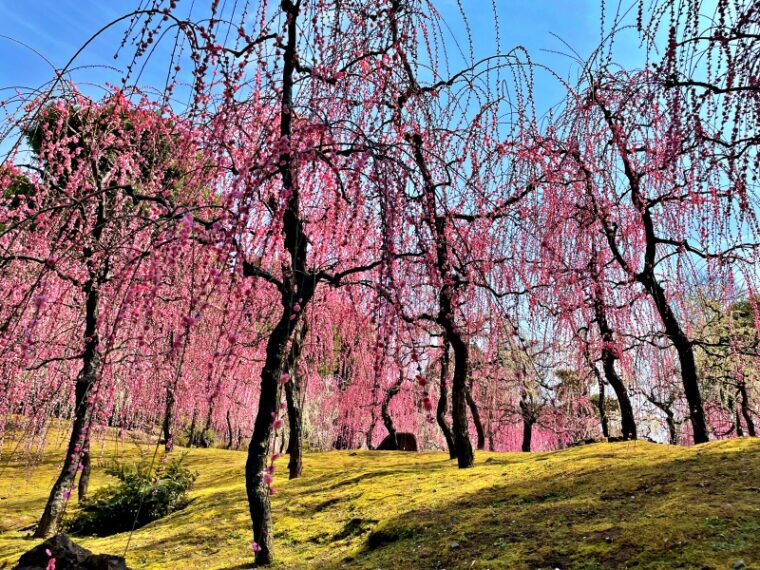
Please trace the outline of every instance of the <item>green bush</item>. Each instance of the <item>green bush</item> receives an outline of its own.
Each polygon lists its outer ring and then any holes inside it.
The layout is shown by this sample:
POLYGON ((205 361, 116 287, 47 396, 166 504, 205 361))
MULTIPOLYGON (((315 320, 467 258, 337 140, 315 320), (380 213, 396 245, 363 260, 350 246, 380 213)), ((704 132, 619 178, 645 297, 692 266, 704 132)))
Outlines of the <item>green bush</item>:
POLYGON ((187 493, 192 487, 197 475, 182 465, 182 457, 175 459, 160 467, 154 473, 149 465, 135 466, 115 464, 107 469, 107 473, 118 478, 120 483, 108 486, 95 492, 90 498, 83 502, 78 512, 68 525, 69 532, 73 534, 106 536, 138 528, 185 507, 189 501, 187 493))

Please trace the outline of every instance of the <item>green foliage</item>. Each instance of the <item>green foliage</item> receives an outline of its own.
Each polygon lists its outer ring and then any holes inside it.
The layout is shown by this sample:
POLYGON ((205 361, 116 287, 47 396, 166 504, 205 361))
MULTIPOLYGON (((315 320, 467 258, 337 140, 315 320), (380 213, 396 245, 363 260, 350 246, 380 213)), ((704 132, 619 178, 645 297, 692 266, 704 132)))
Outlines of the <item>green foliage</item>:
POLYGON ((69 524, 68 530, 73 534, 107 536, 141 527, 153 521, 164 517, 186 506, 189 502, 187 493, 192 487, 198 475, 182 465, 182 457, 172 460, 154 472, 149 465, 141 465, 115 464, 107 469, 107 473, 119 479, 121 483, 103 488, 95 492, 92 497, 83 503, 79 512, 69 524))
MULTIPOLYGON (((605 411, 609 417, 609 415, 618 415, 620 411, 619 401, 613 396, 607 395, 604 400, 604 405, 605 411)), ((592 394, 589 399, 595 410, 599 408, 599 401, 600 397, 599 394, 592 394)))

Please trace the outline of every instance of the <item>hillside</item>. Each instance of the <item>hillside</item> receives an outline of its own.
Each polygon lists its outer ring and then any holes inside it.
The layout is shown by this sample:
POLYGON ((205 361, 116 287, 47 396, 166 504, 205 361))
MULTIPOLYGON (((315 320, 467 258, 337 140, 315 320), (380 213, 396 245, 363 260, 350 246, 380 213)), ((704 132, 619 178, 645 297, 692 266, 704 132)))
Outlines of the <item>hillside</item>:
MULTIPOLYGON (((350 569, 447 568, 582 569, 635 568, 729 568, 741 558, 748 568, 760 568, 760 440, 739 439, 712 443, 691 449, 643 443, 598 444, 550 453, 477 453, 475 468, 461 471, 441 453, 351 452, 310 453, 305 457, 305 477, 290 483, 283 472, 287 458, 281 460, 274 500, 278 568, 350 569)), ((251 558, 247 508, 242 480, 244 452, 192 449, 186 463, 200 473, 189 507, 132 533, 105 538, 76 539, 92 551, 122 554, 128 542, 127 559, 134 569, 190 568, 228 570, 248 568, 251 558)), ((0 567, 10 567, 20 554, 38 542, 25 538, 41 510, 61 451, 48 447, 42 463, 34 468, 8 459, 7 445, 0 468, 0 567)), ((106 444, 100 458, 137 456, 138 446, 106 444)), ((96 475, 92 485, 103 485, 109 477, 96 475)), ((153 448, 142 448, 142 455, 152 456, 153 448)))

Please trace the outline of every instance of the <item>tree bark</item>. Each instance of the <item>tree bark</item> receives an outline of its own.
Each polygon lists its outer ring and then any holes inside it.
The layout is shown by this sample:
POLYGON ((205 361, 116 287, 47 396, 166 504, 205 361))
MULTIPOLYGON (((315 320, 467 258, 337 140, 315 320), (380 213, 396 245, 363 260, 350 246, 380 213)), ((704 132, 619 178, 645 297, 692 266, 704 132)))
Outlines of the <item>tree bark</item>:
POLYGON ((205 424, 203 432, 200 435, 200 447, 207 448, 211 447, 213 443, 211 436, 213 423, 214 402, 209 402, 209 407, 205 424))
POLYGON ((81 470, 78 483, 78 502, 83 502, 86 498, 88 493, 91 470, 91 455, 88 445, 88 449, 84 451, 81 463, 81 470))
POLYGON ((467 410, 466 401, 468 365, 468 346, 451 325, 446 335, 450 340, 454 355, 454 369, 452 391, 452 428, 457 455, 457 459, 459 468, 465 468, 472 467, 474 462, 474 456, 468 432, 467 410))
POLYGON ((436 411, 436 420, 444 436, 449 453, 450 459, 456 459, 456 449, 451 430, 447 422, 445 417, 448 405, 448 386, 449 364, 449 348, 448 343, 444 337, 442 346, 443 352, 441 359, 440 386, 440 393, 436 411))
POLYGON ((466 392, 466 400, 472 416, 473 422, 475 426, 477 435, 477 450, 484 450, 485 446, 485 433, 477 405, 471 393, 471 386, 468 385, 466 392))
POLYGON ((255 554, 256 564, 267 565, 272 563, 274 557, 271 507, 268 487, 264 480, 266 462, 273 423, 277 410, 278 381, 289 336, 290 312, 287 306, 279 322, 271 334, 267 343, 265 363, 261 373, 261 390, 253 434, 249 444, 245 469, 247 494, 249 505, 249 511, 253 527, 254 540, 258 548, 255 554))
POLYGON ((666 423, 668 428, 669 434, 669 443, 672 445, 678 445, 678 433, 676 424, 675 423, 673 411, 669 410, 665 410, 666 416, 666 423))
MULTIPOLYGON (((253 434, 249 444, 245 471, 247 493, 255 543, 258 547, 254 557, 257 565, 269 565, 274 561, 272 517, 268 488, 264 481, 265 467, 272 428, 278 405, 278 382, 284 362, 286 348, 299 319, 313 295, 317 277, 307 270, 307 255, 308 239, 300 216, 299 193, 295 180, 295 167, 289 148, 280 153, 278 164, 284 192, 289 196, 282 215, 283 242, 290 258, 290 269, 286 273, 280 286, 283 312, 279 321, 270 334, 267 342, 265 362, 261 374, 261 389, 253 434), (294 304, 297 300, 301 310, 294 313, 294 304)), ((289 141, 292 134, 294 73, 297 60, 297 23, 300 5, 284 0, 281 6, 287 17, 287 40, 283 53, 282 88, 280 103, 280 137, 289 141)))
POLYGON ((381 415, 385 426, 390 438, 393 443, 393 449, 398 450, 397 432, 396 432, 392 417, 389 411, 389 407, 392 400, 398 393, 403 382, 403 373, 400 373, 398 379, 386 392, 381 408, 381 415))
POLYGON ((302 381, 298 366, 303 346, 308 330, 308 326, 305 318, 298 333, 294 336, 288 358, 288 368, 291 380, 284 385, 287 405, 289 426, 289 437, 287 451, 289 458, 288 466, 290 479, 298 478, 302 475, 303 461, 303 420, 301 407, 302 381))
POLYGON ((523 393, 519 404, 523 421, 523 436, 521 448, 522 452, 530 452, 532 445, 532 434, 533 426, 536 421, 536 417, 535 412, 532 407, 527 398, 527 394, 523 393))
POLYGON ((522 452, 530 452, 532 443, 532 430, 534 422, 523 417, 523 433, 522 446, 521 448, 522 452))
MULTIPOLYGON (((599 393, 598 409, 603 437, 609 438, 609 422, 606 410, 605 384, 603 379, 599 375, 598 379, 599 393)), ((596 370, 595 365, 593 370, 596 370)))
POLYGON ((607 382, 613 389, 618 400, 621 417, 621 429, 623 438, 627 440, 637 440, 637 429, 634 414, 626 386, 616 372, 615 363, 618 357, 614 349, 615 343, 615 335, 607 317, 607 314, 599 270, 596 264, 595 252, 592 252, 592 260, 590 266, 590 270, 593 282, 593 304, 595 318, 602 342, 601 357, 603 371, 607 382))
POLYGON ((709 442, 709 438, 699 386, 696 363, 692 344, 687 338, 666 299, 663 289, 652 273, 643 278, 643 284, 649 289, 664 325, 665 331, 677 352, 681 369, 682 382, 690 413, 689 418, 692 424, 694 443, 697 444, 709 442))
POLYGON ((741 402, 740 404, 741 412, 746 424, 748 435, 752 437, 756 437, 756 429, 750 413, 747 390, 745 382, 741 381, 738 385, 738 390, 741 397, 741 402))
MULTIPOLYGON (((100 340, 98 327, 100 287, 105 280, 105 275, 91 267, 87 280, 82 287, 85 297, 85 323, 83 339, 82 367, 77 377, 75 388, 75 414, 66 454, 61 471, 51 490, 43 514, 34 534, 34 538, 47 538, 55 533, 60 524, 68 498, 71 494, 74 481, 82 459, 82 454, 89 446, 91 415, 91 393, 100 373, 102 362, 98 347, 100 340)), ((99 243, 106 222, 105 211, 105 197, 101 196, 97 209, 95 222, 91 234, 93 243, 99 243)), ((89 262, 95 253, 93 247, 88 245, 83 250, 83 259, 89 262)))
POLYGON ((173 447, 173 435, 172 430, 174 401, 174 390, 172 386, 167 386, 166 393, 165 412, 162 426, 162 430, 165 449, 166 453, 172 451, 173 447))
POLYGON ((228 440, 227 444, 226 449, 231 449, 233 445, 233 431, 231 419, 230 410, 228 409, 226 413, 226 418, 228 433, 228 440))
POLYGON ((42 516, 33 536, 37 538, 48 538, 57 531, 64 513, 67 501, 72 491, 74 481, 85 449, 89 446, 89 430, 91 410, 90 395, 100 370, 101 360, 98 350, 99 338, 97 328, 99 290, 91 278, 85 285, 86 297, 85 350, 82 357, 83 365, 75 384, 75 416, 62 469, 51 491, 42 516))

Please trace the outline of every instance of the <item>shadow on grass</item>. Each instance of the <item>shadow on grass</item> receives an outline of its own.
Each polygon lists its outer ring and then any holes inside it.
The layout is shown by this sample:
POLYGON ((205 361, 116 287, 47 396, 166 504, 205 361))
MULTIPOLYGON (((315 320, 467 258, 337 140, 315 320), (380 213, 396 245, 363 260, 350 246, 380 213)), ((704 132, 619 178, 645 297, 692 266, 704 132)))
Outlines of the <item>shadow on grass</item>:
POLYGON ((589 470, 567 463, 571 470, 487 488, 432 508, 415 509, 374 526, 351 553, 339 560, 330 557, 310 567, 319 570, 343 568, 426 568, 555 569, 602 570, 622 568, 684 568, 707 569, 730 568, 733 562, 742 558, 749 568, 760 561, 760 492, 746 485, 750 481, 760 481, 760 445, 755 444, 744 454, 713 452, 699 460, 682 460, 672 456, 653 462, 650 455, 644 463, 618 455, 607 466, 589 470))

